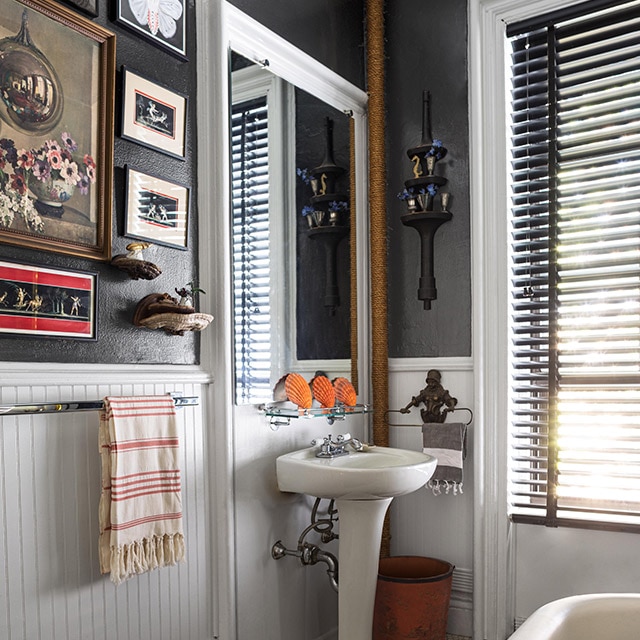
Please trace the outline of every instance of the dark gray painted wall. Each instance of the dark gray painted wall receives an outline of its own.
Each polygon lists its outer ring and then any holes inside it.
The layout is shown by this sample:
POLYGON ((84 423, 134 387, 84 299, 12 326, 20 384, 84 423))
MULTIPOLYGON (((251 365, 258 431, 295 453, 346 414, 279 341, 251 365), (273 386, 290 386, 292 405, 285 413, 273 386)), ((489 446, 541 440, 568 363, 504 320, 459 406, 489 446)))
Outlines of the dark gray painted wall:
MULTIPOLYGON (((471 315, 467 71, 466 49, 467 31, 467 0, 405 0, 392 4, 387 15, 387 116, 390 349, 390 357, 463 356, 471 354, 471 315), (429 88, 432 94, 434 135, 443 140, 450 153, 438 166, 438 172, 448 178, 454 218, 437 232, 435 266, 438 296, 430 311, 425 311, 416 295, 419 273, 419 245, 417 232, 402 225, 399 219, 404 205, 395 197, 412 171, 405 149, 420 142, 422 89, 429 88)), ((152 258, 164 271, 156 281, 133 281, 117 270, 102 263, 71 258, 59 254, 19 249, 0 243, 0 257, 76 269, 96 270, 100 273, 99 340, 95 343, 64 340, 36 340, 0 337, 0 360, 11 361, 193 364, 199 360, 198 336, 173 337, 133 327, 130 320, 138 300, 154 291, 172 291, 197 276, 197 210, 192 205, 188 253, 160 247, 152 258)), ((194 0, 188 0, 190 62, 180 61, 110 21, 110 1, 99 0, 100 16, 95 21, 113 30, 118 35, 117 66, 127 65, 151 79, 190 95, 187 141, 189 153, 183 162, 115 137, 113 254, 122 253, 128 240, 122 236, 124 200, 124 166, 128 163, 148 172, 160 174, 192 186, 192 202, 196 203, 195 58, 194 0)), ((364 88, 364 49, 363 2, 350 0, 276 0, 232 0, 234 4, 353 83, 364 88)), ((120 110, 120 73, 117 78, 116 115, 120 110)), ((116 134, 119 130, 119 120, 116 116, 116 134)), ((199 283, 206 291, 209 283, 199 283)))
MULTIPOLYGON (((387 4, 386 17, 386 118, 389 255, 389 353, 391 357, 467 356, 471 354, 471 325, 468 102, 467 97, 467 0, 404 0, 387 4), (437 164, 438 173, 447 177, 454 219, 439 229, 435 237, 435 270, 438 298, 427 312, 417 297, 420 262, 419 237, 415 230, 405 227, 399 220, 406 206, 395 197, 412 173, 406 149, 421 142, 422 89, 431 90, 434 136, 443 140, 449 151, 447 158, 437 164)), ((363 3, 346 0, 296 2, 292 0, 232 0, 232 3, 360 87, 365 87, 364 67, 359 67, 364 38, 362 29, 363 3), (331 8, 333 19, 322 17, 331 8)))
MULTIPOLYGON (((161 363, 192 364, 199 360, 199 336, 192 333, 181 337, 169 336, 160 331, 153 331, 134 327, 131 321, 137 302, 147 294, 155 292, 173 292, 197 276, 197 221, 195 177, 196 138, 195 131, 195 57, 194 0, 188 2, 188 62, 184 62, 110 21, 113 4, 110 0, 99 0, 99 16, 94 20, 117 34, 116 114, 114 168, 114 199, 112 228, 113 254, 125 253, 125 247, 131 240, 123 237, 123 222, 125 175, 124 167, 128 164, 148 173, 155 174, 191 186, 192 209, 189 224, 188 252, 159 246, 145 256, 160 267, 163 273, 154 281, 132 281, 127 275, 105 263, 75 258, 51 252, 32 251, 0 243, 0 258, 73 269, 97 271, 99 275, 98 330, 99 339, 95 342, 53 339, 29 339, 0 336, 0 361, 107 363, 161 363), (126 65, 152 80, 179 92, 190 95, 187 137, 188 154, 184 162, 120 138, 121 78, 121 65, 126 65)), ((0 135, 9 138, 11 134, 5 126, 0 135)), ((46 42, 38 42, 39 46, 46 52, 46 42)), ((206 292, 208 284, 204 281, 201 286, 206 292)))
POLYGON ((389 4, 386 23, 387 51, 386 81, 387 129, 389 262, 389 356, 396 357, 467 356, 471 354, 470 227, 469 212, 469 153, 467 75, 467 0, 404 0, 389 4), (431 91, 433 136, 442 140, 448 151, 447 157, 436 164, 436 173, 450 180, 445 188, 451 193, 452 220, 440 227, 435 236, 435 274, 438 297, 432 304, 431 310, 425 310, 417 295, 420 266, 420 249, 418 232, 401 224, 400 215, 406 212, 406 205, 396 197, 412 174, 412 165, 406 154, 407 149, 419 144, 422 136, 422 89, 431 91))

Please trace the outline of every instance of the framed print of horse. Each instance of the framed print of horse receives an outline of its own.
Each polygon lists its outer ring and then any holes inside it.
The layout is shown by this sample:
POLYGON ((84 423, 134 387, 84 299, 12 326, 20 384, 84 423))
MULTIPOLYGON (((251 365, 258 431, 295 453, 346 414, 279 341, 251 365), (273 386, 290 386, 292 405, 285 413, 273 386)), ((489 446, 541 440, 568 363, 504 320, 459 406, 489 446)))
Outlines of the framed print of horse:
POLYGON ((122 137, 178 158, 184 159, 186 151, 185 145, 187 106, 187 97, 151 81, 124 66, 122 70, 123 82, 122 137))

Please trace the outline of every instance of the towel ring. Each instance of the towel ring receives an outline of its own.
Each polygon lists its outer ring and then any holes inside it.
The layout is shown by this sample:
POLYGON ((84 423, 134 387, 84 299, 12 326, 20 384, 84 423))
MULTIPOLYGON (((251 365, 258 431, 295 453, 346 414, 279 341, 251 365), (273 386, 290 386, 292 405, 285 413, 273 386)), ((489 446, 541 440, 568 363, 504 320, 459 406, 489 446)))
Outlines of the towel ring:
MULTIPOLYGON (((388 414, 393 413, 404 413, 400 410, 388 409, 384 415, 387 426, 394 427, 421 427, 424 425, 415 423, 409 424, 408 423, 402 424, 397 424, 388 422, 388 414)), ((449 413, 454 413, 457 411, 467 411, 469 414, 469 420, 465 424, 465 426, 469 426, 473 421, 473 412, 470 408, 464 407, 454 407, 456 408, 449 413)))

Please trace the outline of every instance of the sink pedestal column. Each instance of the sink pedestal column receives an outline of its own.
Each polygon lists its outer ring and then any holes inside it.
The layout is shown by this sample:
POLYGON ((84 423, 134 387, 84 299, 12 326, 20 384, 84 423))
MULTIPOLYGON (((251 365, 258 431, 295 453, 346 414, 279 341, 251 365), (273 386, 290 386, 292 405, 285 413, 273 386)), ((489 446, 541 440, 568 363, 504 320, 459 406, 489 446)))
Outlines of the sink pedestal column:
POLYGON ((339 518, 339 545, 338 640, 371 640, 373 617, 379 562, 380 545, 384 519, 392 498, 374 500, 336 500, 339 518))

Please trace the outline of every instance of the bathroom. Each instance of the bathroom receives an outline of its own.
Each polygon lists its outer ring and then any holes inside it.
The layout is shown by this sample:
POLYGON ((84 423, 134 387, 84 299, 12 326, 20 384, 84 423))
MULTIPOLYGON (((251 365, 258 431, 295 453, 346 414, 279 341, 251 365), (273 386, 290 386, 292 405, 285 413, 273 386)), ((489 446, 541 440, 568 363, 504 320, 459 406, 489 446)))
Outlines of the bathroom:
MULTIPOLYGON (((159 245, 145 256, 164 271, 156 282, 134 281, 104 262, 0 239, 0 260, 42 264, 54 268, 98 272, 97 341, 0 336, 0 404, 91 400, 111 395, 146 395, 177 391, 200 402, 179 410, 187 562, 136 577, 115 588, 97 569, 97 498, 100 486, 96 412, 0 417, 0 540, 3 558, 0 585, 0 638, 244 640, 336 640, 337 599, 321 566, 303 567, 291 558, 274 561, 270 547, 279 539, 291 547, 309 521, 311 502, 300 496, 277 492, 274 458, 332 430, 370 439, 365 418, 328 426, 324 421, 295 421, 276 430, 254 405, 235 406, 232 370, 227 236, 224 144, 227 54, 222 0, 189 0, 185 3, 186 53, 181 57, 167 53, 114 19, 112 1, 97 0, 97 18, 66 5, 117 35, 113 176, 112 255, 124 253, 125 170, 129 165, 192 187, 185 251, 159 245), (185 158, 174 158, 120 137, 122 65, 187 97, 185 158), (160 287, 171 293, 197 278, 200 287, 199 308, 215 317, 206 330, 174 336, 133 326, 130 320, 137 301, 160 287)), ((526 16, 526 3, 494 0, 407 0, 387 5, 385 16, 385 120, 388 256, 388 409, 402 409, 424 386, 426 371, 436 368, 459 406, 472 409, 463 494, 435 496, 425 489, 395 500, 391 508, 391 554, 439 557, 455 565, 447 632, 467 638, 502 640, 544 603, 570 595, 598 592, 640 592, 640 574, 633 561, 640 551, 639 539, 631 533, 510 524, 502 500, 506 479, 506 436, 501 429, 500 349, 505 334, 494 312, 494 221, 479 202, 491 202, 480 184, 478 165, 488 162, 489 148, 477 144, 490 117, 481 88, 491 55, 492 20, 526 16), (417 236, 398 222, 404 205, 396 197, 412 168, 405 151, 420 140, 423 90, 430 90, 434 134, 449 148, 444 164, 454 217, 437 232, 434 255, 438 294, 428 311, 417 298, 420 252, 417 236)), ((233 0, 229 3, 364 91, 368 81, 365 60, 366 14, 378 1, 233 0)), ((409 427, 418 416, 381 412, 374 417, 389 424, 389 444, 408 449, 421 448, 420 429, 409 427)), ((361 388, 371 393, 367 301, 359 300, 362 348, 357 357, 361 388)), ((365 261, 361 266, 360 297, 366 294, 365 261)), ((572 3, 544 0, 548 10, 572 3)), ((0 21, 0 38, 15 34, 0 21)), ((1 121, 0 138, 8 136, 8 126, 1 121)))

